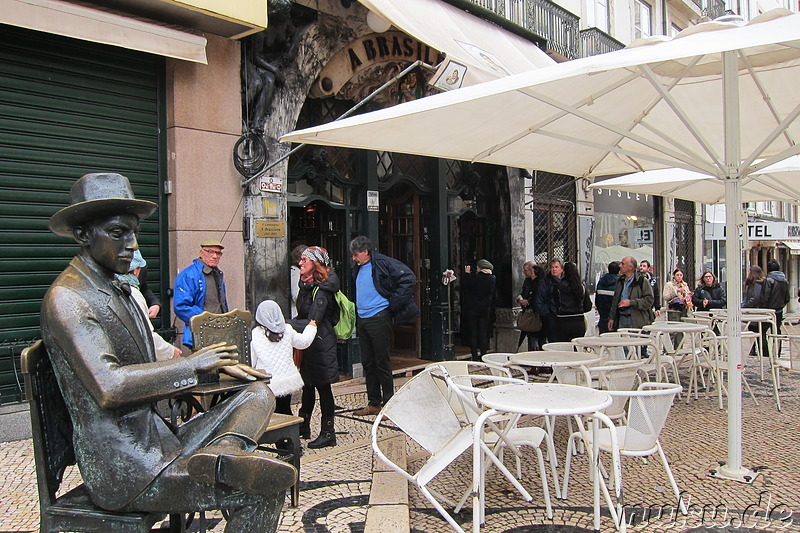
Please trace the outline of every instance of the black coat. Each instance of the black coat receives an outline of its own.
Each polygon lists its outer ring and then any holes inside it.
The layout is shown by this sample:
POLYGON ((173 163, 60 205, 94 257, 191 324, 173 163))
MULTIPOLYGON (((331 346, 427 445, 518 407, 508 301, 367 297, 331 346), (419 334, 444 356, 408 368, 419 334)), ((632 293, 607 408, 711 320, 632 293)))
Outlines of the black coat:
POLYGON ((336 336, 332 328, 339 320, 339 311, 333 295, 340 289, 340 281, 335 272, 331 271, 328 280, 322 283, 312 282, 306 283, 301 281, 297 302, 297 316, 291 322, 294 328, 299 331, 303 329, 310 319, 317 320, 317 334, 312 344, 304 350, 300 371, 304 381, 307 385, 329 384, 337 382, 339 378, 338 363, 336 345, 336 336))
POLYGON ((461 286, 463 291, 462 310, 465 316, 477 316, 488 317, 493 306, 496 279, 495 275, 481 272, 475 274, 465 273, 462 279, 461 286))
POLYGON ((704 284, 699 285, 693 292, 692 300, 695 310, 700 311, 704 311, 710 309, 719 308, 717 309, 725 308, 727 301, 724 289, 716 282, 713 286, 709 287, 704 284), (708 306, 703 306, 703 299, 709 299, 708 306))

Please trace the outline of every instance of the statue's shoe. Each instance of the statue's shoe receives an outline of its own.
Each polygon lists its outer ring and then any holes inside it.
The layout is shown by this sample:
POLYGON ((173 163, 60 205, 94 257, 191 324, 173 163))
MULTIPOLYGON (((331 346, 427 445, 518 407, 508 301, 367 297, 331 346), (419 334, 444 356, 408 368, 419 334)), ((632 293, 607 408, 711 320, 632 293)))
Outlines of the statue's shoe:
POLYGON ((262 453, 239 450, 228 447, 218 447, 210 446, 201 449, 189 458, 187 469, 190 476, 199 481, 210 484, 221 483, 248 494, 259 495, 271 495, 287 489, 297 482, 297 470, 290 464, 272 458, 262 453))

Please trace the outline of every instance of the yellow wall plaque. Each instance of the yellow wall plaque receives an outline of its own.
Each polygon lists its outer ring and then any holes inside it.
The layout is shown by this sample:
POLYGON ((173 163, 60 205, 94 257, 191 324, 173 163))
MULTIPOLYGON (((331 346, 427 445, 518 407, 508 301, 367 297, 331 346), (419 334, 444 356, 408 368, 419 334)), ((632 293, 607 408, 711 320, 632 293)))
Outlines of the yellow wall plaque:
POLYGON ((263 220, 256 220, 256 237, 263 238, 280 238, 285 236, 285 221, 263 220))

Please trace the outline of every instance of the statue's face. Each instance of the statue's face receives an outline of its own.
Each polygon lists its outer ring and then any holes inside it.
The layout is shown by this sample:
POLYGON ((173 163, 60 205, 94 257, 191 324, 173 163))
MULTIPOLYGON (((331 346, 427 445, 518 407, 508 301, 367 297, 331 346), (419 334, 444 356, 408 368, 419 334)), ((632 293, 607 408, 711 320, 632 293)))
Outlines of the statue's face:
POLYGON ((97 264, 113 273, 126 274, 133 257, 133 252, 138 249, 137 235, 139 230, 139 218, 134 215, 117 215, 95 221, 87 228, 88 252, 97 264))

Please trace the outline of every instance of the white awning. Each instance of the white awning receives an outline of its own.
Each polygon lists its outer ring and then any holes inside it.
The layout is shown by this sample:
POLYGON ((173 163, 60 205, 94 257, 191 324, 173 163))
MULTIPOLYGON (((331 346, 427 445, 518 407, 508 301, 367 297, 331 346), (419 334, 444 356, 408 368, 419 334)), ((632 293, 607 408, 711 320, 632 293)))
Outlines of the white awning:
POLYGON ((0 22, 11 25, 54 34, 195 62, 207 64, 205 48, 206 38, 152 23, 57 0, 0 0, 0 22))
POLYGON ((359 0, 366 8, 389 21, 396 27, 434 48, 446 54, 447 59, 439 70, 437 87, 444 89, 456 88, 551 65, 555 63, 547 54, 532 42, 489 22, 439 0, 359 0))
POLYGON ((790 250, 790 255, 800 255, 800 241, 781 241, 780 244, 784 246, 790 250))

